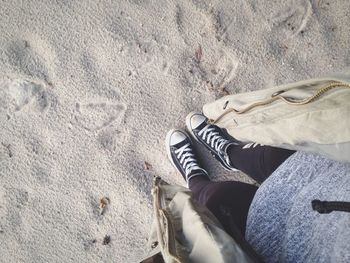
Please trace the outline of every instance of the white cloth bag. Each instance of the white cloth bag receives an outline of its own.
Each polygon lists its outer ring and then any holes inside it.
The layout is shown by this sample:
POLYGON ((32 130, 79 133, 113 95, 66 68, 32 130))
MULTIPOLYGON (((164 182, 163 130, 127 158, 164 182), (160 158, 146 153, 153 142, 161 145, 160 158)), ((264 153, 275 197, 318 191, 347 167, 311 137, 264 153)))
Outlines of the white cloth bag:
POLYGON ((231 136, 243 142, 252 142, 295 150, 301 150, 319 153, 336 160, 350 162, 350 73, 342 73, 327 77, 313 79, 256 91, 226 96, 216 101, 204 105, 203 112, 211 121, 220 127, 226 129, 231 136))

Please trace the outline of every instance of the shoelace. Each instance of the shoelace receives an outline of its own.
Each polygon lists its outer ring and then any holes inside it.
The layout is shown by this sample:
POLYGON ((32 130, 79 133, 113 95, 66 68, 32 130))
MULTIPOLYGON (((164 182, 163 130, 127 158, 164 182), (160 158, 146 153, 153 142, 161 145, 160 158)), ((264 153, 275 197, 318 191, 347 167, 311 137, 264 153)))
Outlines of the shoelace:
POLYGON ((177 150, 175 150, 175 154, 177 154, 177 157, 185 170, 186 176, 188 176, 192 171, 197 169, 201 169, 198 164, 196 159, 194 157, 194 153, 193 155, 192 150, 189 143, 186 144, 177 150))
POLYGON ((210 124, 206 126, 197 134, 202 137, 202 139, 206 141, 206 143, 210 145, 214 150, 220 153, 222 150, 222 149, 229 141, 225 139, 220 135, 218 131, 215 131, 215 127, 214 127, 210 124))
POLYGON ((242 149, 248 149, 252 147, 253 148, 255 148, 257 146, 265 146, 262 144, 258 144, 260 143, 251 142, 253 143, 248 143, 243 146, 242 149))

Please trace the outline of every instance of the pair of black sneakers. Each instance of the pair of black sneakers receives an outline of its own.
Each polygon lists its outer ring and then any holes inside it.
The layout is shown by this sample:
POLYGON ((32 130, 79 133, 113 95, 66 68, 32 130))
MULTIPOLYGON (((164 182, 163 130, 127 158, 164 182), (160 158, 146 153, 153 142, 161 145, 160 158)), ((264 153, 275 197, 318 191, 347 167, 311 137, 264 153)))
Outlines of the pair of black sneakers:
MULTIPOLYGON (((194 139, 204 145, 226 170, 237 171, 232 165, 227 152, 228 147, 239 144, 239 142, 230 138, 224 133, 222 129, 215 125, 209 123, 207 118, 202 113, 190 113, 186 118, 186 125, 188 130, 194 139)), ((169 159, 177 170, 181 173, 187 184, 191 178, 201 175, 202 176, 208 176, 207 171, 201 167, 193 151, 193 145, 190 137, 184 130, 174 129, 169 131, 166 137, 166 147, 169 159)))

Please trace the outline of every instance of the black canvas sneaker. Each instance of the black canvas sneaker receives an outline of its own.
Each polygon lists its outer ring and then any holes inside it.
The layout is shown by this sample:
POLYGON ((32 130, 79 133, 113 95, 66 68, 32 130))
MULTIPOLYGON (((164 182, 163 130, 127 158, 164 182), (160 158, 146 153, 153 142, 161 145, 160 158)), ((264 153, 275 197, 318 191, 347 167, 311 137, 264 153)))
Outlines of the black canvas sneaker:
POLYGON ((207 171, 201 168, 194 154, 193 150, 193 146, 189 135, 185 132, 181 130, 170 130, 166 137, 166 147, 168 156, 170 160, 174 166, 181 174, 185 180, 188 185, 190 179, 196 176, 208 176, 207 171))
POLYGON ((215 125, 208 123, 208 119, 204 115, 200 113, 196 113, 192 112, 186 118, 186 125, 188 129, 194 138, 206 147, 211 153, 222 165, 226 170, 235 171, 239 171, 233 167, 228 156, 227 151, 228 147, 232 145, 239 145, 238 141, 230 138, 224 133, 222 129, 215 125))

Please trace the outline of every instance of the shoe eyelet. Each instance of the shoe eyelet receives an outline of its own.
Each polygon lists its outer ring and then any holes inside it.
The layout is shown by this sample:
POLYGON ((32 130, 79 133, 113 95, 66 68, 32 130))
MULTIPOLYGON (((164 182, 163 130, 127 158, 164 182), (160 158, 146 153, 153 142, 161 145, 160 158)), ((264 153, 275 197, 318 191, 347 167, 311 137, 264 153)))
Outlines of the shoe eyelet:
POLYGON ((158 246, 158 242, 156 241, 152 243, 151 246, 152 249, 156 248, 158 246))
POLYGON ((226 101, 223 107, 224 111, 226 109, 229 102, 230 101, 226 101))
POLYGON ((285 92, 284 90, 279 90, 281 91, 278 91, 272 94, 271 97, 275 97, 285 92))

